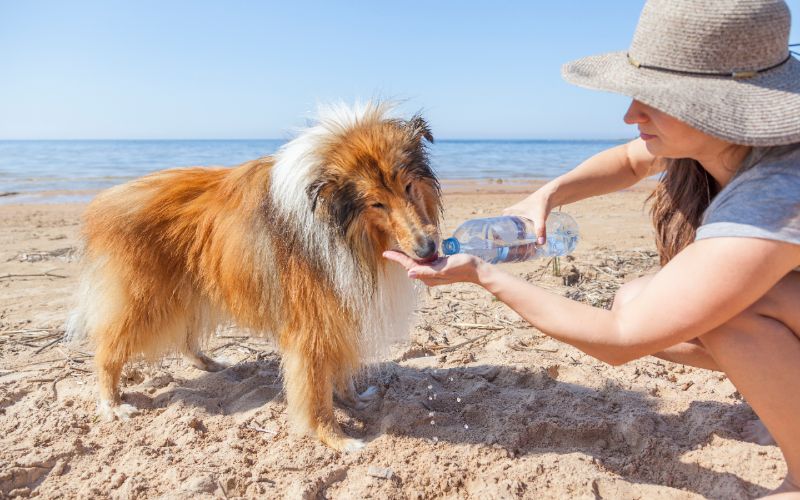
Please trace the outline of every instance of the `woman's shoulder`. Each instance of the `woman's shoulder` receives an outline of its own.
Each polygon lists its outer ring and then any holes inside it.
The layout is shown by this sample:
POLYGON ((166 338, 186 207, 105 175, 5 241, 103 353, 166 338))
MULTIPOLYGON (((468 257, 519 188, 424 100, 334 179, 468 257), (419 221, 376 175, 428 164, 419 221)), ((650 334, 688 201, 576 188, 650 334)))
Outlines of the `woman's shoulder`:
POLYGON ((740 197, 744 195, 765 195, 774 194, 779 195, 785 193, 797 199, 797 185, 800 181, 800 145, 770 148, 764 151, 759 150, 753 151, 752 166, 747 166, 730 181, 714 200, 715 202, 724 203, 731 197, 740 197), (768 193, 762 192, 766 188, 768 193))
POLYGON ((697 233, 697 239, 722 236, 736 236, 772 239, 800 244, 800 147, 782 149, 778 148, 737 175, 730 182, 714 199, 704 214, 703 222, 697 233))

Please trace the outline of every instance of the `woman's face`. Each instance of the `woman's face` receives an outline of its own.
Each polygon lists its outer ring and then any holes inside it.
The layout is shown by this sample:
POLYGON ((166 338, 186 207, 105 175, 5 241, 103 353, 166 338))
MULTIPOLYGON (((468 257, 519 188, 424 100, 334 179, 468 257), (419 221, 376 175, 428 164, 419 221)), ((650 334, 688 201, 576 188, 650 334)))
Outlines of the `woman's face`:
POLYGON ((704 133, 677 119, 643 103, 633 100, 624 117, 625 123, 638 126, 641 138, 645 143, 649 152, 656 156, 667 158, 691 158, 701 161, 705 158, 722 153, 731 144, 704 133))

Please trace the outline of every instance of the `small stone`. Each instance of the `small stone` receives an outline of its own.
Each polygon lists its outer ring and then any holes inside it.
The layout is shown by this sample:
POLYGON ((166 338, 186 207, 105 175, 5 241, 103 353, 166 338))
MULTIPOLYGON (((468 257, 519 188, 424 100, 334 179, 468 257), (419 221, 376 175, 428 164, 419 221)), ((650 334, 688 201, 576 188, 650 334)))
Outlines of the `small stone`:
POLYGON ((438 438, 439 437, 435 436, 432 438, 433 442, 438 442, 438 438))
POLYGON ((430 413, 429 411, 429 416, 432 417, 434 416, 434 412, 432 410, 430 413))
POLYGON ((431 420, 430 423, 431 425, 435 425, 435 420, 431 420))
POLYGON ((184 491, 196 493, 212 493, 217 489, 218 485, 212 476, 207 474, 194 476, 187 479, 182 486, 184 491))
POLYGON ((469 429, 469 426, 466 424, 464 424, 464 428, 467 429, 469 429))
POLYGON ((427 388, 428 390, 432 390, 433 386, 432 388, 432 385, 428 385, 427 388))
POLYGON ((428 400, 432 401, 434 399, 432 398, 434 397, 430 396, 429 395, 428 400))
POLYGON ((383 479, 391 479, 394 474, 392 468, 387 468, 374 466, 370 466, 367 471, 367 475, 378 478, 383 479))
POLYGON ((460 403, 461 402, 461 398, 459 397, 458 396, 456 400, 458 400, 456 401, 460 403))
POLYGON ((128 477, 123 473, 117 473, 112 477, 111 482, 111 487, 112 489, 116 489, 120 487, 125 481, 128 477))

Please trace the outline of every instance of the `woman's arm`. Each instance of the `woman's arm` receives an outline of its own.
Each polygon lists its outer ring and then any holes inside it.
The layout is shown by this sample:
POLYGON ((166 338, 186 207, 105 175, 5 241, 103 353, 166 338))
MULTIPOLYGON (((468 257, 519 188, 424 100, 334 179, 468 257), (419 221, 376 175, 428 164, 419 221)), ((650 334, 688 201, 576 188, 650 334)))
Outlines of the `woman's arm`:
POLYGON ((643 140, 636 139, 630 142, 603 151, 591 157, 569 172, 550 181, 525 199, 505 210, 507 214, 526 215, 535 221, 536 217, 532 212, 538 210, 544 200, 548 207, 556 207, 590 197, 616 191, 634 185, 643 178, 660 173, 663 169, 662 163, 649 153, 643 140))
POLYGON ((681 252, 651 280, 640 294, 624 306, 614 311, 591 307, 551 293, 509 274, 474 257, 462 254, 438 261, 430 265, 419 265, 406 256, 395 252, 387 252, 385 256, 406 266, 410 277, 416 277, 430 286, 468 280, 481 285, 508 305, 539 330, 561 341, 568 343, 605 362, 616 365, 661 351, 665 348, 697 337, 723 324, 752 305, 800 262, 800 246, 782 242, 750 238, 712 238, 695 242, 681 252))

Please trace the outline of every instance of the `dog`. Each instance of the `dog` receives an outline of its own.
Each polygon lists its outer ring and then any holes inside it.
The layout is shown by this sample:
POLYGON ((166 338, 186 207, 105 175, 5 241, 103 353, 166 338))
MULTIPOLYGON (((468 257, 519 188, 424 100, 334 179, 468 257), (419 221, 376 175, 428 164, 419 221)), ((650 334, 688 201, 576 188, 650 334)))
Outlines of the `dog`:
POLYGON ((333 393, 354 405, 362 402, 351 381, 366 359, 387 344, 408 335, 416 293, 402 268, 381 258, 384 250, 397 249, 420 261, 435 259, 442 211, 440 185, 429 163, 428 144, 434 142, 428 125, 419 114, 407 119, 394 117, 391 103, 371 102, 349 106, 341 104, 322 108, 316 121, 271 155, 230 168, 182 168, 160 171, 103 191, 86 208, 83 218, 83 252, 78 304, 68 326, 70 339, 89 338, 94 345, 99 391, 98 411, 107 419, 126 418, 137 412, 133 406, 120 402, 119 381, 124 365, 135 356, 153 360, 178 350, 198 369, 215 371, 226 368, 203 353, 201 347, 220 325, 232 321, 254 333, 272 336, 279 348, 290 422, 314 433, 325 444, 339 451, 356 451, 365 444, 344 434, 333 413, 333 393))

